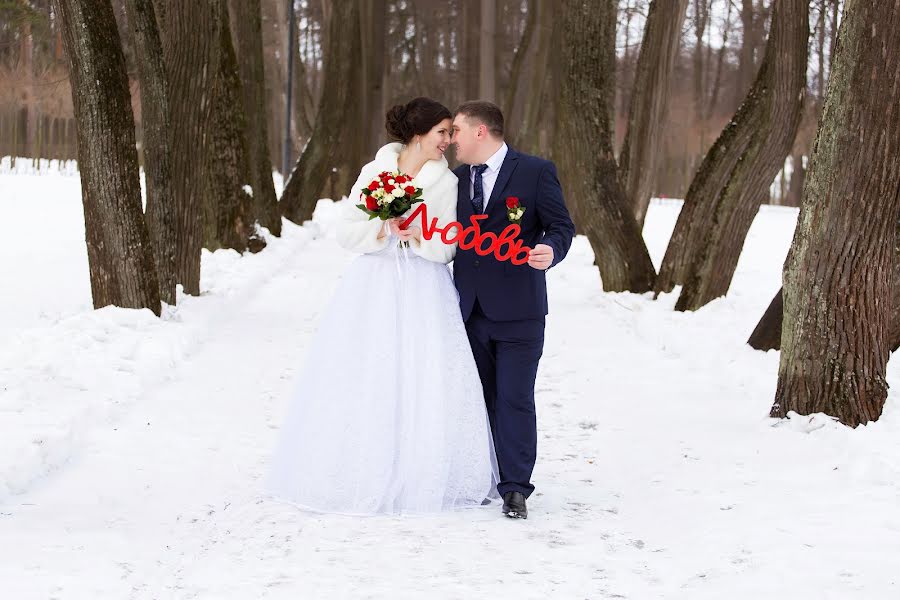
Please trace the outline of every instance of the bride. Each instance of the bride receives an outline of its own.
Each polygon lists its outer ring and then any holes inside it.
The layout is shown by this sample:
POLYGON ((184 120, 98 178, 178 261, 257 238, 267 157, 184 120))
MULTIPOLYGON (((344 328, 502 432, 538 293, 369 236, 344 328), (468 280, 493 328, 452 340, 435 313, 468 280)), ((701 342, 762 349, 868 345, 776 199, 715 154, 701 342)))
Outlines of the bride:
POLYGON ((359 515, 382 513, 424 513, 482 504, 487 498, 496 498, 496 462, 480 381, 459 309, 457 294, 447 265, 453 258, 456 248, 442 243, 438 234, 426 241, 418 227, 399 229, 400 218, 384 222, 357 209, 361 189, 383 171, 398 171, 413 178, 432 217, 438 215, 439 227, 456 220, 457 180, 443 155, 450 141, 451 114, 445 106, 426 98, 417 98, 404 105, 395 106, 387 113, 386 128, 394 142, 380 148, 373 161, 364 166, 344 205, 336 239, 344 248, 361 254, 350 265, 319 324, 296 385, 274 455, 267 487, 274 496, 313 511, 359 515))

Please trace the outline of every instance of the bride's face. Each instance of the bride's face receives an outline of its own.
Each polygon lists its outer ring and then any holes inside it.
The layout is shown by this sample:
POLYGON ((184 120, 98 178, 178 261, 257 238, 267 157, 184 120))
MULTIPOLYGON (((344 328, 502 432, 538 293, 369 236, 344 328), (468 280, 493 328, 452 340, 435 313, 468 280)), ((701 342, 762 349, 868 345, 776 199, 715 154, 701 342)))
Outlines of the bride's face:
POLYGON ((445 119, 436 125, 427 133, 421 136, 420 141, 422 151, 429 160, 440 160, 443 156, 450 143, 450 137, 451 123, 450 119, 445 119))

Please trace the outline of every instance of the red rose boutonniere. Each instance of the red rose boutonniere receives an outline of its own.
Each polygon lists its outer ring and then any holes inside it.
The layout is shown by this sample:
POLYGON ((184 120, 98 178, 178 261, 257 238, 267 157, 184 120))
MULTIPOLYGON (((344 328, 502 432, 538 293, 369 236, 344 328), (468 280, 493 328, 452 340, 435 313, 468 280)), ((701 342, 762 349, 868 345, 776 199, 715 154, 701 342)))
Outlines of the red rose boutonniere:
POLYGON ((518 223, 521 219, 526 209, 520 205, 519 197, 510 196, 506 198, 506 204, 508 220, 513 223, 518 223))

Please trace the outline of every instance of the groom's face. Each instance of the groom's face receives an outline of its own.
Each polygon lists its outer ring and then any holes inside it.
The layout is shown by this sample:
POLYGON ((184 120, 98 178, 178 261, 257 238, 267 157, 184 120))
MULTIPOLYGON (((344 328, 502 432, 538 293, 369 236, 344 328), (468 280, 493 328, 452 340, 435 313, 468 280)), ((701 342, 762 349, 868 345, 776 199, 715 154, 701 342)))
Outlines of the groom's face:
POLYGON ((456 157, 458 161, 469 164, 473 163, 482 137, 480 129, 486 129, 483 124, 476 122, 472 120, 464 114, 457 114, 454 119, 452 127, 452 134, 451 143, 456 147, 456 157))

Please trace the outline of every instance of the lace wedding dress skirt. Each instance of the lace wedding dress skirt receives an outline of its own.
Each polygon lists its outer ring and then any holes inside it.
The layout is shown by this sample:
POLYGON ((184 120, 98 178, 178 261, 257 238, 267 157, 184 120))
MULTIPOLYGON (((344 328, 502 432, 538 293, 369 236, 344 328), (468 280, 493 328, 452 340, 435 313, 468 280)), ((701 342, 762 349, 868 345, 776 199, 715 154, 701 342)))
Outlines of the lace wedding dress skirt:
POLYGON ((383 513, 425 513, 481 504, 487 498, 496 498, 496 462, 480 381, 458 307, 458 297, 447 266, 399 249, 395 238, 380 252, 361 255, 352 262, 320 322, 295 387, 277 445, 266 487, 274 496, 314 511, 359 515, 383 513))

